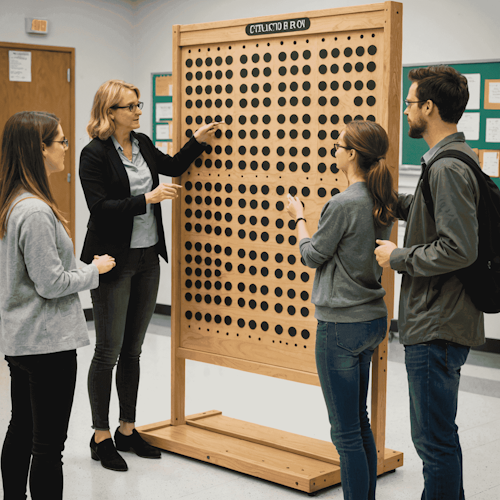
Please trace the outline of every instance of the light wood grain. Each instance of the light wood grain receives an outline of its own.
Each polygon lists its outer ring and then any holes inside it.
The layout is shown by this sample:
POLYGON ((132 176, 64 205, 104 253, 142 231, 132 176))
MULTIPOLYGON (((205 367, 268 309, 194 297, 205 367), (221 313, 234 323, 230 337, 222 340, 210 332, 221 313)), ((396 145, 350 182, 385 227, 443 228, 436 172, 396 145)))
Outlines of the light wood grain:
POLYGON ((181 129, 186 137, 196 126, 185 123, 187 117, 213 118, 218 112, 222 118, 232 117, 233 123, 224 128, 234 134, 230 138, 223 136, 211 145, 221 147, 222 155, 215 151, 202 155, 202 166, 193 166, 182 178, 185 196, 181 202, 182 254, 181 284, 183 305, 181 316, 182 330, 182 347, 237 358, 269 363, 272 356, 276 365, 311 372, 316 325, 313 305, 309 303, 315 271, 300 264, 299 242, 290 243, 290 238, 296 238, 296 231, 284 209, 287 204, 286 194, 295 188, 305 205, 305 215, 310 234, 316 230, 320 214, 333 189, 343 190, 348 186, 343 173, 330 171, 335 162, 330 152, 333 141, 329 134, 334 128, 340 133, 345 115, 381 116, 382 102, 388 102, 383 84, 368 90, 368 81, 383 81, 384 30, 379 29, 344 33, 310 34, 299 40, 289 35, 283 44, 271 41, 267 45, 250 42, 182 49, 183 66, 181 129), (232 99, 235 104, 230 108, 187 108, 188 101, 205 100, 204 90, 208 84, 213 88, 218 82, 205 76, 205 70, 216 66, 204 66, 206 59, 220 57, 224 60, 233 57, 231 81, 219 80, 224 84, 220 95, 208 94, 211 99, 232 99), (363 63, 364 70, 332 75, 329 68, 333 64, 341 66, 348 61, 363 63), (250 100, 255 97, 271 99, 271 107, 239 107, 240 98, 250 100), (206 314, 215 312, 232 318, 231 325, 215 325, 204 320, 206 314), (257 67, 262 75, 265 68, 271 69, 271 77, 241 77, 239 69, 257 67), (233 168, 229 170, 205 167, 205 160, 215 161, 233 161, 233 168), (253 283, 268 286, 269 294, 249 293, 248 286, 253 283), (300 331, 295 337, 277 336, 274 329, 279 325, 285 333, 292 327, 300 331), (299 358, 290 355, 289 346, 297 344, 307 351, 299 358), (320 98, 338 96, 339 105, 317 105, 320 98), (311 98, 311 106, 291 105, 291 98, 311 98), (185 75, 202 69, 202 80, 189 81, 185 75), (240 62, 240 56, 251 58, 253 54, 259 54, 259 61, 253 64, 240 62), (363 48, 363 55, 344 56, 344 50, 363 48), (248 319, 257 315, 260 320, 256 329, 248 328, 248 319), (196 294, 213 300, 209 304, 194 301, 196 294), (312 70, 308 76, 299 69, 309 62, 312 70), (327 74, 321 74, 317 69, 323 62, 328 68, 327 74), (264 171, 260 165, 263 159, 269 162, 270 170, 264 171), (274 77, 282 66, 287 69, 287 75, 274 77), (249 249, 259 253, 256 260, 249 259, 249 249), (228 339, 217 338, 217 330, 226 332, 228 339), (272 346, 272 353, 260 348, 259 343, 272 346), (333 126, 329 118, 337 114, 339 123, 333 126), (223 252, 217 255, 212 248, 219 243, 223 252), (276 104, 282 96, 288 101, 284 107, 276 104), (304 172, 301 167, 304 162, 310 163, 310 171, 304 172), (311 59, 303 59, 303 50, 311 51, 311 59), (248 164, 243 172, 237 165, 241 160, 248 164), (187 245, 202 244, 201 250, 195 251, 187 245), (279 286, 284 296, 276 297, 273 292, 279 286), (296 113, 299 122, 293 125, 289 118, 296 113), (329 85, 333 80, 339 84, 334 93, 329 85), (311 116, 310 124, 303 123, 303 114, 311 116), (300 156, 304 147, 309 148, 310 156, 300 156), (355 92, 353 85, 361 81, 363 88, 355 92), (264 93, 261 86, 270 82, 271 89, 264 93), (278 115, 286 116, 285 124, 278 124, 278 115), (374 72, 366 70, 368 63, 376 64, 374 72), (255 159, 260 163, 253 171, 249 166, 255 159), (308 339, 302 339, 299 335, 302 330, 307 330, 308 339), (355 96, 363 99, 360 107, 354 104, 355 96), (288 153, 294 146, 299 152, 296 157, 288 153), (259 327, 264 319, 269 326, 267 331, 259 327), (318 55, 322 49, 329 55, 323 60, 318 55), (368 50, 374 43, 378 50, 371 55, 368 50), (222 301, 214 308, 213 298, 218 296, 222 301), (275 313, 275 305, 283 305, 283 312, 275 313), (325 148, 326 157, 319 157, 319 148, 325 148), (284 62, 278 59, 281 52, 288 54, 284 62), (318 171, 319 163, 325 163, 326 171, 318 171), (245 300, 245 306, 235 307, 239 299, 245 300), (295 298, 286 297, 289 289, 295 292, 295 298), (304 290, 308 294, 305 302, 299 297, 304 290), (329 56, 334 48, 339 52, 339 57, 329 56), (309 197, 301 194, 304 187, 310 190, 309 197), (265 262, 259 257, 265 251, 269 258, 265 262), (253 84, 260 85, 256 93, 250 91, 253 84), (257 303, 255 310, 248 306, 252 299, 257 303), (295 272, 295 280, 287 279, 290 271, 295 272), (301 89, 306 81, 311 84, 308 90, 301 89), (233 149, 231 154, 223 154, 227 146, 233 149), (241 293, 236 287, 241 283, 246 287, 241 293), (238 319, 246 321, 244 327, 238 327, 238 319), (252 156, 251 147, 257 148, 259 154, 252 156), (252 266, 257 270, 255 276, 248 273, 252 266), (186 69, 188 60, 192 61, 192 71, 186 69), (368 96, 376 101, 372 106, 367 103, 368 96), (269 116, 270 124, 262 123, 265 115, 269 116), (238 250, 245 250, 245 257, 239 258, 238 250), (266 157, 261 154, 267 146, 270 152, 266 157), (295 314, 289 314, 288 306, 295 307, 295 314), (271 55, 271 60, 263 63, 265 54, 271 55), (277 169, 278 162, 285 163, 282 171, 277 169), (298 70, 297 75, 290 75, 294 65, 298 70), (226 91, 226 83, 231 83, 232 92, 226 91), (264 200, 269 200, 269 209, 262 206, 264 200), (247 85, 249 91, 241 92, 241 85, 247 85), (310 135, 306 140, 301 134, 308 130, 310 135), (224 301, 230 298, 233 305, 225 306, 224 301), (283 262, 275 262, 278 254, 282 255, 283 262), (319 87, 320 82, 327 84, 326 91, 319 87), (221 236, 214 236, 215 229, 220 228, 221 236), (232 249, 231 257, 224 254, 226 249, 232 249), (278 89, 280 82, 286 85, 286 90, 278 89), (244 154, 238 153, 241 146, 247 148, 244 154), (239 238, 239 230, 245 231, 245 237, 239 238), (290 256, 296 260, 292 265, 287 261, 290 256), (295 62, 291 56, 292 51, 297 51, 295 62), (323 114, 328 123, 319 123, 323 114), (195 320, 196 313, 203 315, 201 320, 195 320), (297 91, 290 89, 293 83, 297 83, 297 91), (257 117, 256 124, 250 123, 252 116, 257 117), (278 147, 287 152, 280 157, 278 147), (199 264, 187 259, 203 259, 199 264), (257 208, 249 208, 252 202, 257 202, 257 208), (252 230, 258 239, 250 240, 252 230), (261 310, 262 303, 267 304, 268 310, 261 310), (223 287, 214 292, 213 284, 223 287), (270 239, 262 241, 264 231, 270 239), (202 273, 198 278, 187 273, 202 273), (267 129, 270 139, 262 137, 267 129), (207 244, 213 245, 209 252, 205 250, 207 244), (239 272, 239 266, 245 266, 245 272, 239 272), (304 272, 308 282, 300 279, 304 272), (321 130, 327 136, 319 139, 321 130), (294 162, 297 170, 289 170, 294 162), (290 137, 295 130, 298 138, 290 137), (282 244, 275 239, 283 236, 282 244), (351 88, 343 86, 349 80, 351 88), (264 217, 270 222, 263 226, 264 217), (212 273, 208 281, 204 275, 212 273), (213 265, 219 258, 220 266, 213 265), (224 267, 229 262, 233 269, 224 267), (238 221, 243 214, 245 222, 238 221), (279 221, 284 227, 276 228, 279 221), (282 203, 280 211, 276 203, 282 203))
MULTIPOLYGON (((331 443, 305 437, 225 417, 219 411, 212 411, 186 417, 186 425, 171 426, 169 421, 155 425, 138 427, 138 431, 147 442, 162 449, 174 452, 281 484, 303 491, 312 492, 340 482, 340 472, 338 454, 331 443)), ((385 461, 379 465, 378 475, 393 470, 403 465, 403 454, 387 448, 384 452, 385 461)))
POLYGON ((257 477, 288 486, 302 491, 311 492, 338 483, 340 479, 340 468, 335 465, 240 439, 212 432, 189 425, 171 426, 142 435, 148 442, 157 447, 251 475, 257 477))
POLYGON ((339 456, 334 446, 331 442, 327 442, 294 434, 231 418, 224 416, 220 414, 209 418, 205 418, 198 420, 187 419, 187 424, 224 435, 238 438, 250 442, 260 444, 299 455, 319 460, 336 465, 340 464, 339 456))
POLYGON ((267 365, 261 362, 255 362, 247 360, 232 358, 228 356, 207 353, 195 350, 180 348, 178 351, 178 355, 186 359, 218 365, 239 370, 273 377, 296 382, 319 386, 319 379, 316 373, 312 373, 308 372, 278 367, 274 365, 267 365))
MULTIPOLYGON (((389 150, 387 156, 387 162, 393 176, 393 186, 397 191, 398 181, 400 116, 402 57, 401 53, 402 37, 402 4, 393 2, 385 2, 386 18, 384 33, 384 39, 387 46, 384 52, 384 62, 383 85, 385 92, 383 100, 381 123, 387 131, 389 139, 389 150)), ((372 428, 377 449, 379 466, 385 461, 385 442, 387 393, 387 355, 388 341, 387 336, 374 353, 372 371, 372 428)), ((394 270, 385 268, 382 277, 382 285, 386 291, 385 301, 388 311, 388 325, 393 317, 394 297, 394 270)), ((397 244, 397 223, 395 223, 391 235, 391 240, 397 244)))
MULTIPOLYGON (((385 4, 373 4, 364 6, 322 10, 252 18, 192 25, 184 25, 181 29, 181 43, 182 47, 194 45, 199 46, 201 37, 207 43, 233 42, 248 39, 244 28, 249 24, 307 17, 311 22, 311 26, 306 35, 312 34, 333 32, 352 31, 362 29, 374 29, 383 27, 385 19, 385 4)), ((299 32, 295 33, 266 34, 251 36, 251 40, 273 39, 291 36, 299 36, 304 33, 299 32)))
MULTIPOLYGON (((225 119, 222 136, 211 141, 211 150, 203 154, 177 182, 183 185, 182 196, 174 204, 173 229, 172 420, 163 426, 154 424, 144 435, 145 439, 162 448, 271 480, 304 491, 315 491, 341 480, 333 445, 234 420, 209 411, 195 419, 184 418, 185 358, 309 384, 318 384, 314 356, 315 330, 314 307, 310 302, 314 271, 301 264, 296 231, 285 210, 287 192, 297 193, 304 202, 308 231, 315 232, 322 208, 332 194, 347 188, 345 176, 337 170, 331 148, 347 121, 358 117, 374 119, 386 129, 391 143, 387 160, 397 187, 400 99, 402 4, 392 2, 373 5, 174 27, 174 118, 177 149, 202 123, 225 119), (245 26, 251 23, 295 18, 310 17, 312 27, 307 31, 254 37, 245 36, 245 26)), ((386 472, 402 465, 402 453, 385 449, 387 338, 374 354, 372 385, 372 424, 378 452, 378 473, 386 472)), ((383 283, 390 320, 393 314, 394 273, 384 272, 383 283)))
MULTIPOLYGON (((172 250, 172 284, 171 341, 171 421, 173 425, 183 425, 185 421, 185 360, 177 355, 177 350, 180 345, 181 319, 181 306, 182 300, 179 293, 180 287, 180 257, 181 228, 178 222, 180 218, 180 199, 175 199, 172 204, 172 237, 173 241, 172 250)), ((180 25, 173 25, 173 45, 174 49, 173 58, 174 77, 173 92, 173 115, 175 124, 173 138, 173 145, 175 152, 181 148, 181 142, 179 122, 180 106, 181 56, 179 45, 180 37, 180 25)), ((173 178, 174 183, 181 184, 181 178, 173 178)))

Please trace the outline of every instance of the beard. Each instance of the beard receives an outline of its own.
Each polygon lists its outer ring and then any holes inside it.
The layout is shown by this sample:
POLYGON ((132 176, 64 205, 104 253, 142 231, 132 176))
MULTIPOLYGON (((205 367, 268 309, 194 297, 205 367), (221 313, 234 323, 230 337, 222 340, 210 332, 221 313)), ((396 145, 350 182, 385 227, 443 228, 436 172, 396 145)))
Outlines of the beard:
POLYGON ((427 128, 427 124, 424 120, 420 119, 420 120, 415 122, 409 123, 409 129, 408 134, 410 138, 414 138, 417 139, 422 138, 424 133, 425 133, 427 128))

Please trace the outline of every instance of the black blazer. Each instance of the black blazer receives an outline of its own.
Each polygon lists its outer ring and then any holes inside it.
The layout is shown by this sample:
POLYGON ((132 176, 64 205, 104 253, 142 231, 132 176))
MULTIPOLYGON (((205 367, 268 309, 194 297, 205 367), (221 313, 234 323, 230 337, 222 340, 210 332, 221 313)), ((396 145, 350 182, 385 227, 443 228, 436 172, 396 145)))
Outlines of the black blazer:
MULTIPOLYGON (((144 195, 131 196, 129 180, 124 166, 111 138, 105 141, 95 138, 82 151, 80 159, 79 173, 85 197, 90 213, 90 218, 81 256, 81 260, 86 263, 91 263, 95 255, 108 254, 116 258, 116 268, 100 277, 110 281, 117 276, 125 263, 131 241, 134 216, 146 213, 146 203, 144 195)), ((173 157, 164 154, 155 147, 150 139, 144 134, 132 132, 132 135, 138 139, 141 152, 152 174, 153 189, 159 185, 159 174, 174 177, 178 177, 187 170, 192 162, 203 152, 205 147, 199 143, 192 137, 180 151, 173 157)), ((157 222, 158 238, 157 248, 158 254, 168 261, 160 204, 154 204, 154 214, 157 222)))

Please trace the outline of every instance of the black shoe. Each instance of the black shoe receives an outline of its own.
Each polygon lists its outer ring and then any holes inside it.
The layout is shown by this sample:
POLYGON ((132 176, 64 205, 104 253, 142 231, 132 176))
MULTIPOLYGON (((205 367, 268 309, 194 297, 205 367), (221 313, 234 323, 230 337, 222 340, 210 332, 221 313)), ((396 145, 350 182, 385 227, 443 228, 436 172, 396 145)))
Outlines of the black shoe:
POLYGON ((131 436, 125 436, 117 429, 114 437, 117 450, 124 451, 134 451, 139 457, 155 459, 161 458, 161 453, 159 449, 154 447, 145 441, 134 428, 131 436))
POLYGON ((100 460, 103 467, 110 470, 119 471, 127 471, 128 467, 125 461, 117 451, 111 438, 106 439, 98 444, 95 441, 95 435, 93 435, 90 444, 92 459, 98 461, 100 460))

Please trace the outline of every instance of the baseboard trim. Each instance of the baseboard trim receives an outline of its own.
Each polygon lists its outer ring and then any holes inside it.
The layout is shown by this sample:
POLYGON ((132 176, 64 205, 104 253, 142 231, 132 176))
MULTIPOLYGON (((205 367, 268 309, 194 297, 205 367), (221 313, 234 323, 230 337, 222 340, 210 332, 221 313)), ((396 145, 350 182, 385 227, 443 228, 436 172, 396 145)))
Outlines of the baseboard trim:
MULTIPOLYGON (((472 350, 487 352, 498 354, 500 354, 500 339, 485 338, 486 343, 480 346, 471 347, 472 350)), ((392 319, 390 325, 390 332, 394 333, 398 333, 398 319, 392 319)))
POLYGON ((486 341, 484 345, 472 347, 471 349, 477 351, 488 352, 498 354, 500 354, 500 339, 485 338, 486 341))
POLYGON ((83 310, 85 318, 87 322, 89 321, 93 321, 93 309, 91 308, 89 309, 85 309, 83 310))
POLYGON ((157 314, 168 316, 171 316, 171 305, 157 304, 156 303, 155 312, 157 314))
MULTIPOLYGON (((156 304, 154 313, 167 316, 171 316, 171 305, 157 304, 156 304)), ((88 308, 83 310, 86 321, 93 321, 93 310, 92 308, 88 308)))

